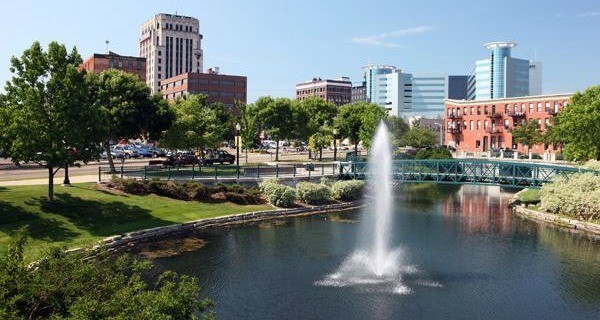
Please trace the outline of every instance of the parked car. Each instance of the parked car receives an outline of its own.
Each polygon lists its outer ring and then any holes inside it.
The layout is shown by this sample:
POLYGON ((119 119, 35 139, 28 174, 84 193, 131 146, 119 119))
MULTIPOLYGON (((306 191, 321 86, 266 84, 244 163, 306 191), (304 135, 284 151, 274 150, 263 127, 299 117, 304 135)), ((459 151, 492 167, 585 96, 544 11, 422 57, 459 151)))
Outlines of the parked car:
POLYGON ((218 163, 222 164, 226 163, 233 164, 235 161, 235 156, 223 150, 217 150, 207 149, 204 153, 204 164, 210 165, 213 164, 218 163))
POLYGON ((150 158, 154 156, 153 152, 148 148, 146 147, 136 147, 136 151, 138 152, 138 156, 142 158, 150 158))
POLYGON ((194 155, 188 154, 180 154, 178 155, 168 155, 165 161, 163 161, 163 165, 166 166, 172 166, 193 165, 199 165, 200 163, 199 159, 194 155))
POLYGON ((133 147, 129 146, 123 146, 117 145, 112 148, 111 153, 112 155, 113 153, 113 158, 118 158, 123 157, 127 159, 132 157, 137 158, 138 156, 138 152, 133 147))
POLYGON ((167 155, 167 151, 164 149, 156 147, 149 147, 149 149, 152 153, 153 157, 164 157, 167 155))

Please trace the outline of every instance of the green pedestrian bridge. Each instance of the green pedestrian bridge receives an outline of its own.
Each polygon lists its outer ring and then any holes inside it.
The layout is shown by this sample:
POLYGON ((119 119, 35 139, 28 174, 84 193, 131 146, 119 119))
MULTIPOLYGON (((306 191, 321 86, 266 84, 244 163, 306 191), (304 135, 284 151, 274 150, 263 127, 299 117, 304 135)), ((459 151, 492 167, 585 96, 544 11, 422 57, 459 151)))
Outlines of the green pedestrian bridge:
MULTIPOLYGON (((421 182, 463 184, 491 185, 523 188, 521 187, 539 188, 543 184, 548 182, 556 175, 565 177, 578 172, 590 172, 600 175, 599 171, 580 169, 572 166, 538 163, 511 161, 502 161, 471 159, 433 159, 431 160, 394 160, 392 166, 394 180, 402 182, 421 182)), ((340 173, 342 177, 348 179, 363 179, 368 175, 367 162, 342 162, 340 173)))

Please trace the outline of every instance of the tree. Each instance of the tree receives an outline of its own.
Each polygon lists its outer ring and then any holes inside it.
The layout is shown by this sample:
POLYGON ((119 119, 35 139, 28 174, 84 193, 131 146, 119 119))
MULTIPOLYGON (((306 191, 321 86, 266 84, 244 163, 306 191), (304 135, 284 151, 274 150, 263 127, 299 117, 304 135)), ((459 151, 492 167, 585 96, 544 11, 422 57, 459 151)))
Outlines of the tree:
POLYGON ((363 102, 356 102, 358 103, 349 104, 341 106, 337 115, 334 121, 336 127, 339 131, 340 135, 351 140, 349 141, 355 145, 355 154, 358 150, 358 142, 362 140, 364 145, 368 147, 380 121, 385 117, 385 109, 375 104, 363 102))
POLYGON ((518 126, 513 128, 511 132, 512 136, 514 140, 527 146, 527 151, 534 145, 543 142, 543 139, 539 124, 538 124, 537 120, 530 120, 527 124, 518 126))
MULTIPOLYGON (((107 133, 104 140, 105 151, 110 155, 109 142, 122 139, 130 139, 142 137, 149 138, 158 138, 162 132, 169 127, 173 119, 173 114, 164 100, 159 96, 150 96, 150 88, 135 75, 115 69, 109 69, 97 74, 88 74, 87 81, 91 87, 92 99, 97 107, 102 109, 105 114, 105 124, 107 133)), ((109 155, 109 165, 114 172, 114 163, 109 155)))
POLYGON ((434 146, 436 143, 436 134, 431 130, 425 127, 417 126, 413 126, 406 133, 399 141, 399 146, 411 146, 417 148, 425 148, 434 146))
MULTIPOLYGON (((301 101, 296 101, 295 108, 296 111, 294 116, 297 128, 296 138, 299 140, 310 140, 311 137, 318 134, 313 140, 314 142, 317 137, 323 138, 324 137, 331 136, 331 132, 321 132, 324 127, 332 127, 339 108, 334 104, 317 97, 310 97, 301 101)), ((323 147, 327 146, 330 142, 325 142, 321 139, 319 144, 322 147, 317 148, 321 153, 323 147)), ((309 147, 309 159, 311 156, 310 151, 317 150, 309 147)))
POLYGON ((175 149, 203 149, 207 147, 217 147, 223 140, 228 130, 230 123, 219 117, 218 107, 214 109, 210 107, 207 101, 207 97, 203 95, 189 95, 184 99, 178 99, 172 106, 175 115, 175 119, 170 128, 163 133, 161 144, 168 148, 175 149))
POLYGON ((100 150, 99 146, 105 133, 103 113, 88 100, 89 89, 84 80, 85 73, 79 71, 78 67, 82 61, 75 48, 68 54, 66 47, 55 42, 50 43, 46 53, 38 42, 34 42, 30 48, 25 50, 21 58, 12 57, 10 70, 14 75, 5 88, 6 94, 2 97, 0 105, 0 148, 8 151, 14 162, 34 162, 48 169, 48 201, 54 201, 54 176, 59 169, 77 161, 86 162, 99 157, 100 150))
POLYGON ((394 115, 386 117, 385 122, 389 129, 392 136, 394 146, 395 144, 397 147, 402 137, 407 133, 410 128, 409 125, 401 118, 394 115))
POLYGON ((29 270, 23 258, 23 251, 26 241, 26 233, 20 229, 5 251, 0 254, 0 318, 7 319, 199 319, 195 314, 202 314, 203 319, 214 319, 211 300, 200 300, 201 290, 197 279, 170 271, 160 272, 149 262, 136 260, 124 255, 117 258, 101 253, 91 259, 82 252, 67 252, 62 248, 55 248, 48 250, 43 259, 37 262, 34 270, 29 270))
POLYGON ((593 159, 600 160, 600 86, 588 87, 585 91, 575 93, 571 100, 571 104, 558 114, 556 126, 556 140, 561 140, 564 144, 564 154, 566 159, 571 160, 582 160, 593 159))
POLYGON ((237 107, 238 107, 240 118, 239 117, 241 129, 240 130, 240 135, 242 139, 242 146, 244 147, 246 156, 246 163, 248 158, 248 149, 254 149, 260 142, 259 131, 260 133, 260 125, 258 115, 258 108, 253 104, 249 104, 239 103, 237 107))
POLYGON ((259 117, 262 121, 266 132, 277 142, 276 151, 276 156, 275 161, 279 161, 279 147, 280 141, 294 138, 294 127, 295 123, 293 115, 293 104, 291 100, 286 98, 278 98, 270 101, 266 106, 261 106, 259 110, 259 117))
POLYGON ((319 152, 319 161, 323 160, 322 159, 322 149, 330 145, 333 138, 332 131, 327 128, 323 128, 316 133, 310 136, 308 142, 308 148, 314 152, 319 152))

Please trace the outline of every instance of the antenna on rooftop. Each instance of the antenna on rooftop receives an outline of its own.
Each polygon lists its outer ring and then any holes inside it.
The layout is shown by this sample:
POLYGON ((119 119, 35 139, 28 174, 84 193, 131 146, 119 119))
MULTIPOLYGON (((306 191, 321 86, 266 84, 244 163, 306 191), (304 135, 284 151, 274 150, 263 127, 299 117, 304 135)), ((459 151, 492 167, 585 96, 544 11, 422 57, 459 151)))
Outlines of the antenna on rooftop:
POLYGON ((105 39, 106 48, 106 52, 108 55, 109 51, 109 40, 107 39, 105 39))

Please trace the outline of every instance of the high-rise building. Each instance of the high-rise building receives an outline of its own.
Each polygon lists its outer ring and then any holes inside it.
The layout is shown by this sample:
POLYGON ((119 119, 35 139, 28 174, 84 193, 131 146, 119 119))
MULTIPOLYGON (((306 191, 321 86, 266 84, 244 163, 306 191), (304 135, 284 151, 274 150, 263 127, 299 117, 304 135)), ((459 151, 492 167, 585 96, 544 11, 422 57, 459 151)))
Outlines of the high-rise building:
POLYGON ((220 74, 218 68, 210 68, 207 73, 199 73, 195 72, 189 73, 185 73, 162 80, 160 90, 164 98, 171 101, 188 94, 202 94, 207 96, 207 102, 212 103, 219 102, 231 110, 235 105, 236 102, 246 103, 247 99, 247 78, 243 76, 228 75, 220 74))
POLYGON ((83 62, 80 67, 86 71, 98 73, 104 70, 111 69, 117 69, 137 75, 141 81, 146 81, 146 59, 141 57, 127 56, 119 55, 113 52, 109 51, 108 54, 94 54, 83 62))
POLYGON ((514 58, 511 55, 511 49, 517 45, 513 42, 491 42, 483 45, 490 50, 490 58, 476 61, 474 70, 469 83, 469 98, 479 100, 497 99, 513 97, 518 97, 531 95, 530 89, 532 89, 534 94, 541 94, 541 64, 538 62, 530 62, 529 60, 514 58), (532 84, 530 79, 535 78, 532 84))
POLYGON ((201 47, 202 36, 199 31, 199 22, 196 18, 184 16, 161 13, 156 15, 141 25, 140 30, 140 56, 144 57, 147 61, 146 68, 146 82, 151 89, 153 93, 159 91, 161 80, 179 75, 185 73, 198 72, 202 72, 203 68, 203 53, 201 47))
POLYGON ((312 80, 300 83, 296 85, 296 99, 301 100, 311 97, 319 97, 325 100, 333 103, 339 106, 350 103, 351 101, 352 84, 349 78, 345 77, 340 77, 342 78, 332 80, 330 79, 313 78, 312 80))
POLYGON ((407 118, 411 117, 436 118, 443 115, 444 107, 444 100, 450 97, 450 94, 457 99, 466 98, 467 82, 467 76, 451 76, 435 74, 422 74, 404 73, 401 69, 388 65, 370 65, 362 68, 366 87, 366 101, 375 103, 388 109, 391 115, 407 118))

